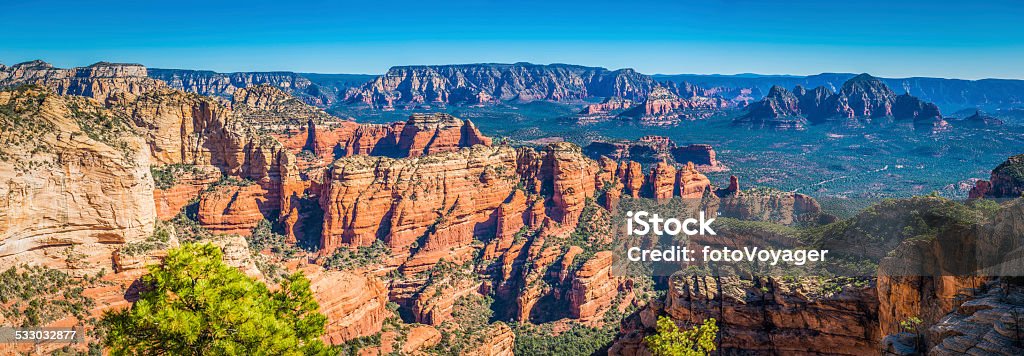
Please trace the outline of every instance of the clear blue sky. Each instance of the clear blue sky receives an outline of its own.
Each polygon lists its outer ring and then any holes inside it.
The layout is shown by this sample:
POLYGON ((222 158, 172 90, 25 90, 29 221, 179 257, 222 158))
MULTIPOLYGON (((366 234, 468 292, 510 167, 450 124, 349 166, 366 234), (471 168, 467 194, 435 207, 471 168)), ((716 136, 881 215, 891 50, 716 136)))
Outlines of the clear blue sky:
POLYGON ((548 0, 404 1, 319 2, 250 0, 236 3, 213 1, 56 1, 47 3, 23 0, 2 5, 0 30, 0 63, 9 64, 39 58, 63 67, 85 65, 98 61, 138 62, 151 67, 206 69, 221 71, 281 70, 330 73, 382 73, 392 65, 497 62, 569 63, 614 68, 631 67, 645 73, 714 73, 811 74, 823 72, 867 72, 886 77, 923 76, 966 78, 1024 78, 1024 3, 1013 1, 910 1, 881 0, 751 1, 566 1, 548 0))

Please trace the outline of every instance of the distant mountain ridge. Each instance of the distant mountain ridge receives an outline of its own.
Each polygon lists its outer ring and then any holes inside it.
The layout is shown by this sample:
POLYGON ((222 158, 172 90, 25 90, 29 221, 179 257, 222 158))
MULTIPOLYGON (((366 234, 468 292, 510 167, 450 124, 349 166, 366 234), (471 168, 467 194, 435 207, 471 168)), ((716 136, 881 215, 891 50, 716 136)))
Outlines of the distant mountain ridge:
POLYGON ((800 85, 789 91, 777 85, 773 86, 762 101, 752 104, 748 108, 747 113, 736 119, 737 123, 745 123, 778 128, 801 128, 806 122, 817 123, 828 121, 843 121, 849 125, 856 126, 879 119, 889 118, 934 126, 942 126, 946 124, 938 107, 909 94, 898 95, 880 79, 866 74, 860 74, 844 82, 838 92, 823 86, 809 90, 800 85))
POLYGON ((239 89, 257 85, 268 84, 285 91, 311 105, 322 107, 328 107, 336 103, 338 98, 350 87, 359 85, 373 78, 373 75, 343 74, 303 74, 285 71, 263 72, 243 72, 225 73, 203 70, 170 69, 149 68, 149 77, 167 82, 170 87, 204 95, 230 97, 239 89))
POLYGON ((604 68, 562 64, 541 65, 526 63, 504 64, 487 63, 482 64, 415 66, 393 67, 385 74, 349 92, 345 99, 345 103, 359 103, 378 108, 389 108, 422 105, 482 104, 513 100, 524 101, 544 100, 555 101, 578 101, 590 98, 617 97, 633 100, 642 100, 658 84, 651 77, 629 69, 608 70, 604 68))
MULTIPOLYGON (((901 94, 906 93, 934 103, 944 111, 953 112, 967 108, 977 108, 992 110, 1024 107, 1024 80, 1002 79, 992 79, 970 80, 923 77, 909 77, 907 78, 879 78, 885 85, 901 94)), ((751 90, 753 97, 759 99, 768 93, 771 87, 776 85, 786 88, 791 88, 798 85, 807 88, 823 87, 836 91, 840 90, 843 83, 857 75, 853 73, 823 73, 806 76, 774 75, 753 75, 749 74, 731 75, 708 75, 690 74, 668 75, 652 75, 654 79, 661 81, 684 82, 710 89, 719 88, 724 91, 751 90)))
MULTIPOLYGON (((104 88, 74 87, 76 76, 101 76, 125 78, 142 83, 141 76, 165 81, 170 87, 200 94, 229 98, 240 88, 263 84, 272 85, 314 106, 326 108, 336 105, 364 105, 376 108, 407 108, 436 105, 474 105, 510 101, 527 101, 540 100, 570 102, 585 100, 596 101, 613 97, 642 103, 655 87, 662 86, 682 98, 706 97, 727 100, 731 107, 740 108, 767 95, 772 86, 813 88, 822 87, 838 93, 844 83, 856 75, 848 73, 825 73, 808 76, 740 74, 736 75, 647 75, 631 69, 609 69, 566 64, 496 63, 403 66, 393 67, 384 75, 299 73, 290 71, 221 73, 204 70, 147 68, 138 64, 99 63, 73 70, 93 70, 92 74, 65 72, 41 60, 6 66, 0 63, 0 76, 20 77, 15 68, 48 75, 50 79, 60 78, 68 83, 68 89, 85 91, 104 88)), ((877 78, 897 94, 906 93, 935 104, 945 112, 980 109, 993 113, 1024 108, 1024 80, 989 79, 969 80, 917 77, 913 78, 877 78)))

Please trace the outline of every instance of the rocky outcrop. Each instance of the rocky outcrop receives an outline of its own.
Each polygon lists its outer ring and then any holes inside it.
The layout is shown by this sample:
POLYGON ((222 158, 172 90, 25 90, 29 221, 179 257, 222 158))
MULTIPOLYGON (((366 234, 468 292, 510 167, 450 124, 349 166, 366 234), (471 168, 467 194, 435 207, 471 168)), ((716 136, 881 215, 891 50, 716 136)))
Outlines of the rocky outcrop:
POLYGON ((148 93, 137 98, 119 97, 111 100, 112 109, 131 118, 137 126, 143 128, 143 136, 151 147, 154 164, 175 164, 212 165, 221 169, 224 174, 241 177, 256 181, 280 179, 283 167, 294 163, 294 157, 286 157, 286 151, 280 143, 259 131, 238 117, 228 108, 214 99, 172 90, 162 90, 148 93))
POLYGON ((460 119, 445 113, 412 114, 406 122, 398 122, 386 125, 377 124, 347 125, 330 125, 336 128, 330 131, 317 128, 317 124, 311 124, 306 147, 312 147, 314 152, 321 156, 331 154, 339 157, 361 155, 385 156, 395 158, 414 157, 436 153, 456 151, 460 148, 481 145, 490 146, 492 140, 481 133, 471 121, 460 119))
POLYGON ((498 322, 490 325, 486 330, 481 331, 483 334, 482 340, 486 340, 482 344, 471 349, 463 351, 462 355, 514 356, 513 351, 515 343, 515 334, 511 328, 502 322, 498 322))
POLYGON ((562 142, 550 145, 546 148, 545 153, 544 165, 550 167, 550 173, 552 184, 551 200, 553 204, 548 215, 561 224, 565 225, 574 226, 583 210, 587 198, 593 197, 596 190, 595 176, 598 170, 597 164, 583 156, 580 148, 572 144, 562 142))
MULTIPOLYGON (((846 287, 834 294, 817 292, 816 280, 810 279, 787 282, 773 278, 759 278, 752 283, 745 283, 736 277, 684 277, 672 280, 662 311, 676 321, 689 324, 698 323, 709 318, 716 318, 720 329, 719 348, 728 353, 805 354, 861 355, 878 353, 877 341, 880 337, 872 311, 876 308, 877 301, 870 287, 860 288, 846 287)), ((652 327, 656 318, 644 318, 644 326, 652 327)))
POLYGON ((973 128, 998 128, 1005 125, 1004 121, 992 116, 986 114, 979 110, 976 110, 974 114, 962 119, 954 121, 954 125, 959 126, 973 128))
POLYGON ((625 189, 625 193, 634 198, 639 198, 644 184, 645 178, 642 167, 638 162, 630 161, 622 161, 619 166, 616 175, 621 181, 625 189))
POLYGON ((259 126, 291 125, 296 126, 304 125, 310 121, 331 121, 332 117, 322 110, 309 105, 276 87, 268 84, 236 89, 232 96, 232 108, 236 115, 250 123, 259 126))
POLYGON ((1021 342, 1024 337, 1024 294, 1019 287, 1006 284, 981 295, 971 298, 929 328, 928 333, 935 336, 935 345, 927 353, 935 355, 952 355, 975 354, 1000 355, 1017 355, 1024 354, 1024 346, 1021 342))
POLYGON ((611 71, 601 68, 559 64, 543 65, 517 63, 513 64, 482 64, 393 67, 385 74, 355 90, 350 91, 346 97, 346 102, 363 104, 378 108, 412 107, 422 105, 485 104, 511 100, 526 101, 542 100, 559 101, 577 101, 592 97, 619 97, 632 100, 641 100, 654 86, 654 80, 630 69, 611 71))
POLYGON ((682 120, 703 119, 709 117, 719 110, 727 108, 729 104, 724 99, 698 96, 694 96, 687 98, 681 98, 674 91, 662 86, 656 86, 651 91, 642 104, 634 107, 622 113, 622 117, 638 120, 642 123, 656 125, 667 125, 676 124, 682 120))
POLYGON ((1014 198, 1021 197, 1024 192, 1024 155, 1016 155, 1011 157, 992 170, 990 180, 978 180, 969 193, 969 199, 976 199, 985 197, 990 198, 1014 198))
MULTIPOLYGON (((288 151, 283 144, 259 130, 218 100, 168 89, 148 92, 135 98, 121 95, 108 99, 111 110, 127 117, 136 125, 151 149, 153 166, 211 166, 217 168, 229 183, 205 195, 200 203, 199 221, 217 232, 245 234, 261 220, 277 221, 278 217, 273 212, 290 213, 290 208, 282 198, 296 193, 288 190, 299 177, 296 156, 288 151)), ((252 114, 262 106, 247 107, 252 114)))
POLYGON ((711 189, 710 179, 698 172, 694 164, 691 162, 678 171, 676 182, 675 195, 688 199, 699 200, 704 196, 705 192, 711 189))
POLYGON ((677 178, 676 175, 676 168, 666 162, 662 161, 655 165, 650 174, 650 186, 652 191, 652 195, 655 200, 664 201, 671 198, 675 195, 677 178))
POLYGON ((570 305, 570 315, 575 319, 587 320, 601 316, 608 310, 613 307, 613 302, 618 295, 618 279, 612 275, 612 261, 613 255, 611 251, 602 251, 595 254, 593 258, 585 262, 574 275, 568 297, 570 305))
POLYGON ((150 91, 166 87, 165 83, 147 77, 147 69, 140 64, 128 64, 101 62, 85 67, 65 69, 56 68, 45 62, 38 60, 16 64, 10 67, 0 68, 0 88, 29 84, 37 85, 46 88, 59 95, 70 95, 91 97, 102 103, 108 98, 116 94, 135 96, 150 91))
POLYGON ((593 117, 609 116, 630 108, 634 105, 634 101, 617 97, 609 97, 600 103, 587 105, 579 114, 583 116, 595 116, 593 117))
POLYGON ((659 152, 655 147, 638 142, 623 140, 619 141, 594 141, 584 147, 584 151, 588 157, 596 160, 602 157, 606 157, 616 161, 631 160, 642 163, 654 163, 659 161, 665 159, 666 152, 659 152))
POLYGON ((645 165, 667 160, 671 163, 676 163, 683 165, 692 161, 702 172, 727 170, 717 159, 717 154, 712 146, 704 144, 696 144, 679 146, 669 138, 662 136, 648 135, 633 141, 622 140, 618 141, 594 141, 583 148, 586 155, 596 160, 604 156, 617 161, 630 160, 635 161, 645 165))
POLYGON ((419 351, 428 348, 437 344, 441 341, 442 335, 437 329, 429 326, 417 326, 410 329, 402 346, 401 351, 405 354, 414 354, 419 351))
POLYGON ((456 150, 461 147, 471 147, 475 145, 484 145, 488 147, 491 143, 491 139, 483 136, 470 120, 462 120, 448 114, 440 113, 433 114, 413 114, 404 126, 397 144, 399 152, 408 157, 413 157, 442 152, 448 152, 456 150))
POLYGON ((882 119, 891 119, 936 127, 942 127, 946 125, 937 106, 907 94, 897 96, 883 81, 867 74, 860 74, 846 81, 837 93, 822 86, 809 91, 798 85, 792 93, 778 86, 773 86, 763 100, 750 105, 746 113, 734 121, 738 123, 777 128, 802 128, 806 122, 817 123, 828 121, 840 121, 852 126, 857 126, 882 119))
POLYGON ((358 337, 373 335, 381 330, 385 319, 393 314, 387 309, 387 288, 377 277, 360 275, 344 271, 325 271, 315 266, 309 266, 303 270, 311 283, 310 288, 320 306, 319 312, 325 315, 328 320, 323 338, 327 343, 336 345, 358 337))
POLYGON ((510 196, 515 185, 516 151, 507 147, 476 146, 472 148, 415 158, 395 159, 385 157, 353 156, 336 161, 332 167, 327 190, 320 201, 325 214, 322 247, 328 251, 341 246, 366 246, 380 238, 393 249, 408 250, 415 244, 421 253, 456 246, 464 246, 471 242, 474 232, 494 231, 496 224, 494 212, 510 196), (389 230, 378 230, 383 225, 389 226, 389 230))
POLYGON ((161 220, 169 220, 181 212, 183 208, 195 199, 203 191, 212 184, 218 182, 222 176, 220 170, 214 166, 169 166, 163 169, 165 173, 173 177, 173 184, 167 187, 154 189, 154 199, 156 206, 157 217, 161 220))
POLYGON ((476 292, 479 288, 479 283, 467 280, 463 280, 454 282, 446 281, 435 281, 424 289, 413 302, 411 310, 415 320, 418 323, 430 325, 439 325, 446 321, 452 320, 452 314, 456 300, 476 292))
POLYGON ((26 264, 93 272, 110 266, 113 251, 126 243, 139 242, 152 235, 156 218, 153 199, 153 183, 148 166, 149 154, 144 142, 131 134, 131 129, 123 118, 83 98, 58 96, 36 89, 0 90, 0 160, 0 264, 7 266, 26 264))
POLYGON ((788 225, 803 221, 818 221, 822 216, 821 206, 812 197, 799 193, 785 192, 764 188, 758 188, 746 190, 738 190, 738 179, 735 184, 737 190, 726 189, 718 192, 721 199, 719 209, 722 216, 733 217, 743 220, 768 221, 788 225))
POLYGON ((700 169, 706 171, 720 170, 724 169, 717 159, 717 154, 711 145, 703 144, 693 144, 691 145, 675 147, 670 150, 673 159, 680 164, 688 163, 692 163, 700 169))
POLYGON ((241 183, 215 186, 201 194, 198 207, 198 219, 200 224, 212 232, 226 234, 237 234, 245 236, 249 236, 258 223, 268 217, 277 218, 270 213, 281 207, 269 201, 267 189, 257 184, 241 183))

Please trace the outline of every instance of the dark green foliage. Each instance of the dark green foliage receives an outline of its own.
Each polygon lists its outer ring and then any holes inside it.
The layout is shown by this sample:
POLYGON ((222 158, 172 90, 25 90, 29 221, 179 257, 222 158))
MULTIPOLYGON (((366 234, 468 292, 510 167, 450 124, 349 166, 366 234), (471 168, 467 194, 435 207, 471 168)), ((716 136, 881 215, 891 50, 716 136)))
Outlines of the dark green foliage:
POLYGON ((86 286, 96 281, 99 277, 76 278, 62 271, 45 267, 24 265, 19 267, 12 267, 0 274, 0 311, 9 324, 24 327, 37 327, 67 317, 71 316, 84 321, 88 310, 94 306, 94 301, 82 295, 86 286))
POLYGON ((592 199, 588 197, 576 228, 570 235, 564 247, 577 246, 582 248, 583 252, 574 259, 571 270, 575 271, 584 263, 593 257, 597 252, 610 249, 610 244, 603 243, 599 240, 606 238, 612 232, 610 215, 592 199))
POLYGON ((514 329, 516 336, 515 340, 514 355, 598 355, 603 354, 612 343, 617 332, 616 323, 600 328, 589 327, 579 324, 575 324, 568 330, 555 334, 551 322, 539 325, 529 324, 518 324, 514 329))
POLYGON ((16 160, 15 148, 19 148, 23 151, 32 155, 51 151, 52 147, 40 138, 56 129, 53 123, 36 117, 41 105, 48 95, 42 89, 34 86, 23 86, 13 90, 18 94, 5 104, 0 106, 0 148, 0 162, 14 162, 19 169, 26 169, 36 164, 16 160), (39 92, 32 95, 31 90, 38 90, 39 92))
POLYGON ((987 214, 991 214, 991 208, 984 205, 969 205, 935 196, 925 196, 899 200, 891 199, 884 200, 860 212, 852 218, 821 227, 806 230, 801 239, 809 245, 829 249, 834 257, 854 256, 878 261, 904 240, 914 238, 933 238, 942 231, 965 228, 985 221, 987 214))
POLYGON ((196 166, 191 164, 170 164, 172 165, 154 166, 150 168, 153 179, 155 184, 155 188, 163 190, 168 189, 175 185, 177 177, 178 177, 184 174, 194 174, 198 173, 196 166))
POLYGON ((71 112, 72 116, 84 132, 92 139, 103 143, 122 152, 127 160, 129 156, 133 153, 126 138, 133 136, 134 132, 129 124, 129 119, 117 115, 113 115, 106 111, 96 107, 79 105, 77 102, 72 102, 67 105, 71 112))
POLYGON ((279 290, 270 291, 266 285, 248 277, 238 270, 223 263, 221 250, 212 244, 185 244, 180 248, 171 250, 163 264, 150 267, 149 273, 142 280, 146 287, 131 308, 117 311, 107 311, 102 320, 107 332, 106 345, 114 355, 129 354, 175 354, 179 355, 224 354, 284 354, 293 355, 326 354, 328 350, 319 338, 324 332, 326 318, 318 312, 318 306, 309 288, 309 281, 299 272, 284 279, 279 290))
POLYGON ((190 211, 190 207, 194 207, 196 203, 185 206, 182 212, 177 215, 169 222, 180 242, 193 242, 211 238, 213 234, 199 224, 194 211, 190 211))
POLYGON ((443 322, 439 328, 443 337, 438 344, 428 351, 432 353, 444 355, 457 355, 485 342, 486 334, 485 329, 491 326, 489 322, 493 315, 491 307, 493 300, 490 296, 483 296, 476 294, 471 294, 456 300, 453 306, 452 314, 453 320, 443 322))
POLYGON ((715 341, 718 331, 715 318, 705 320, 702 325, 696 326, 689 330, 681 330, 669 317, 661 316, 657 320, 656 334, 644 337, 644 342, 653 355, 658 356, 701 356, 709 354, 717 349, 715 341))
POLYGON ((351 356, 359 355, 359 351, 364 348, 371 347, 377 347, 381 346, 381 336, 380 332, 375 334, 356 338, 332 347, 332 351, 342 355, 351 356))
POLYGON ((354 250, 347 248, 340 248, 327 258, 322 264, 326 269, 347 270, 362 268, 371 264, 380 262, 383 257, 390 253, 390 249, 380 240, 375 240, 371 246, 361 246, 354 250))
POLYGON ((1019 186, 1024 185, 1024 154, 1020 154, 1011 157, 996 167, 993 171, 993 173, 1007 176, 1012 179, 1014 185, 1019 186))
POLYGON ((297 248, 293 245, 285 242, 286 236, 275 232, 271 223, 266 220, 261 220, 252 231, 252 235, 248 239, 250 250, 255 254, 265 251, 269 251, 274 254, 287 259, 295 256, 298 252, 297 248))
POLYGON ((220 179, 216 182, 208 186, 206 190, 207 192, 212 191, 217 187, 224 186, 232 186, 243 187, 253 185, 257 183, 254 181, 236 176, 222 175, 220 179))
POLYGON ((171 236, 171 227, 162 222, 158 221, 155 225, 153 234, 143 241, 127 243, 121 247, 120 252, 122 255, 129 256, 135 256, 142 255, 155 250, 166 248, 171 236))
POLYGON ((307 162, 313 162, 317 160, 318 158, 312 151, 303 149, 300 153, 296 155, 297 158, 307 162))

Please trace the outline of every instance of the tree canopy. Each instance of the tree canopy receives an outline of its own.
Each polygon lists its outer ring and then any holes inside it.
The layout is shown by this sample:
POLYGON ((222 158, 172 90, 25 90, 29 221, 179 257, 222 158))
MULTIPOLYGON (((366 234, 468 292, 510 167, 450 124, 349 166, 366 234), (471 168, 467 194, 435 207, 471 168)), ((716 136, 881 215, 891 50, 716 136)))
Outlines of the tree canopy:
POLYGON ((282 281, 279 289, 272 291, 264 284, 223 263, 221 250, 212 244, 185 244, 179 248, 170 251, 163 264, 150 267, 149 274, 143 277, 143 291, 131 308, 106 313, 103 318, 107 330, 106 345, 114 355, 127 354, 221 355, 248 354, 297 355, 324 354, 329 351, 319 338, 324 332, 326 318, 317 312, 319 307, 312 294, 309 281, 300 272, 290 275, 282 281))
POLYGON ((704 321, 703 325, 695 326, 689 330, 683 331, 668 317, 662 316, 658 319, 656 327, 657 333, 644 338, 644 342, 650 351, 656 356, 700 356, 707 355, 716 350, 715 340, 718 330, 716 320, 712 318, 704 321))

